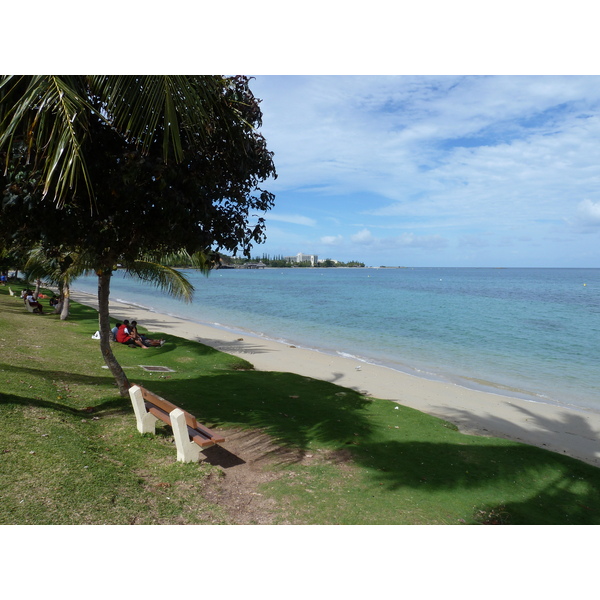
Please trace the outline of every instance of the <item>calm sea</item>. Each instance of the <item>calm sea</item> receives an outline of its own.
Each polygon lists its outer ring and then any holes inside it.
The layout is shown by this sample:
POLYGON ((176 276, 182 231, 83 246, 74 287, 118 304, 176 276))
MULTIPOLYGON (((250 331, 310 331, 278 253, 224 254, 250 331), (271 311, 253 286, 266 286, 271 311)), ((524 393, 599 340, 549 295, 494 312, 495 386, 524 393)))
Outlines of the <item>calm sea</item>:
MULTIPOLYGON (((218 270, 205 277, 193 271, 184 271, 196 288, 194 303, 187 304, 171 299, 153 287, 118 274, 113 278, 111 299, 198 322, 326 352, 339 354, 424 377, 532 400, 600 410, 600 269, 494 269, 490 268, 298 269, 218 270)), ((80 278, 73 287, 96 294, 96 278, 80 278)))

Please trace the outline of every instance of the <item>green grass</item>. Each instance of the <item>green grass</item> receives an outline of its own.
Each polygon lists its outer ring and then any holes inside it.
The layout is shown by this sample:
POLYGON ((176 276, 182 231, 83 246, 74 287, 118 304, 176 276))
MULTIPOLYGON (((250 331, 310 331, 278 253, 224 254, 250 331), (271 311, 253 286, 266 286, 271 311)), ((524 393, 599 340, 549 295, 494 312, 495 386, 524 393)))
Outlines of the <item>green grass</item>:
MULTIPOLYGON (((139 383, 195 414, 206 425, 222 429, 241 428, 266 433, 276 444, 295 451, 302 460, 269 463, 276 476, 260 488, 261 495, 276 500, 272 515, 274 523, 333 524, 600 524, 600 469, 552 452, 506 440, 463 435, 449 423, 392 402, 368 398, 344 387, 288 373, 255 372, 246 361, 194 342, 153 331, 151 335, 168 339, 165 347, 144 351, 114 344, 114 352, 132 382, 139 383), (139 364, 165 365, 174 369, 174 373, 146 373, 139 364)), ((96 311, 74 303, 70 320, 62 321, 55 315, 33 315, 0 287, 0 419, 0 524, 161 523, 231 523, 233 518, 226 508, 205 500, 205 491, 223 475, 219 468, 208 464, 178 464, 169 428, 157 426, 157 436, 138 434, 129 398, 121 398, 91 335, 98 329, 96 311)))

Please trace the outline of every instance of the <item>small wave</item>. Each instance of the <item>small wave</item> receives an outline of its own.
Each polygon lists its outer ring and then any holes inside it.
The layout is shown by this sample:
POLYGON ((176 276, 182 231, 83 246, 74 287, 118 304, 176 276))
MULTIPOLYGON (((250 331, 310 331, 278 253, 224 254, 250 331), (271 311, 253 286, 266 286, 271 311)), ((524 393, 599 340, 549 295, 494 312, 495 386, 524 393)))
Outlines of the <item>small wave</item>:
POLYGON ((376 364, 376 363, 365 358, 360 357, 346 352, 340 351, 336 351, 336 354, 340 356, 341 357, 350 359, 365 363, 366 364, 376 364))
POLYGON ((142 304, 134 302, 130 300, 120 299, 122 298, 116 298, 115 301, 124 304, 145 310, 148 310, 152 312, 156 312, 152 307, 142 304))

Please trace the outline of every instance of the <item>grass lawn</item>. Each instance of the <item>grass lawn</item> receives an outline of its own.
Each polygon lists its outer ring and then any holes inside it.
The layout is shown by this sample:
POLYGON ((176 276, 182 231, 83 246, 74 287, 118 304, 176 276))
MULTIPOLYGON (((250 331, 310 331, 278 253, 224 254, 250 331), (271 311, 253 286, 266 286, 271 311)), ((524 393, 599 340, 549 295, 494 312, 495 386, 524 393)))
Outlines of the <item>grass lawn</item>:
MULTIPOLYGON (((449 423, 391 402, 366 397, 346 388, 288 373, 253 371, 250 363, 206 346, 154 331, 150 336, 167 338, 166 346, 145 351, 114 344, 114 352, 133 383, 138 383, 188 410, 209 427, 260 436, 278 447, 289 459, 279 461, 274 451, 240 483, 239 494, 262 499, 261 509, 271 523, 316 524, 600 524, 600 469, 549 451, 509 441, 461 434, 449 423), (151 373, 140 369, 139 364, 168 366, 173 373, 151 373)), ((121 398, 111 375, 103 366, 98 342, 90 337, 98 329, 96 310, 74 303, 69 321, 60 321, 58 316, 29 314, 20 299, 8 296, 8 287, 0 289, 0 462, 0 524, 224 524, 240 522, 233 504, 220 502, 218 491, 229 478, 228 469, 206 463, 178 464, 170 428, 157 423, 157 436, 138 434, 129 398, 121 398)), ((248 523, 264 522, 249 516, 248 523)), ((23 286, 10 286, 18 293, 23 286)))

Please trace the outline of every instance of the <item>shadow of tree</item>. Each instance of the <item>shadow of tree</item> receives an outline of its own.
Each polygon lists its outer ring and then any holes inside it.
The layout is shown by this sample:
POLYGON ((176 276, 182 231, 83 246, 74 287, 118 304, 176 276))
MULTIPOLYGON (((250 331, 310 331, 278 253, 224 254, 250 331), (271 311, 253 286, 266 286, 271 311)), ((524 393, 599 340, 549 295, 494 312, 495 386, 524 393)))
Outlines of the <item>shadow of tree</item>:
MULTIPOLYGON (((20 396, 13 394, 1 394, 1 402, 6 406, 11 405, 43 408, 81 417, 83 413, 90 412, 83 409, 70 406, 64 403, 47 400, 26 396, 20 396)), ((131 405, 128 399, 120 398, 114 398, 93 406, 93 414, 96 416, 107 416, 111 414, 119 414, 130 411, 131 405)))
MULTIPOLYGON (((11 373, 24 378, 43 378, 60 381, 68 385, 78 384, 83 385, 114 385, 114 379, 110 376, 101 375, 79 374, 66 371, 40 369, 31 367, 22 367, 11 365, 7 366, 11 373)), ((33 406, 51 409, 56 411, 80 416, 84 411, 82 406, 69 405, 67 400, 60 402, 32 397, 24 393, 23 395, 0 393, 1 404, 7 405, 11 404, 25 406, 33 406)), ((128 398, 119 397, 116 387, 114 397, 110 397, 99 404, 93 404, 94 414, 99 416, 131 410, 131 404, 128 398)), ((0 371, 3 365, 0 362, 0 371)))
POLYGON ((600 467, 600 446, 599 442, 600 432, 594 430, 583 413, 579 414, 570 410, 559 411, 560 418, 552 418, 512 403, 511 409, 526 416, 532 426, 527 429, 523 428, 517 421, 486 414, 482 412, 476 414, 463 409, 455 409, 451 411, 452 422, 461 423, 476 422, 480 428, 484 430, 490 435, 517 440, 525 443, 529 440, 535 441, 536 445, 560 454, 566 453, 562 440, 565 432, 572 433, 582 456, 595 456, 596 460, 587 460, 591 464, 600 467))
POLYGON ((370 400, 351 390, 344 390, 330 383, 288 373, 245 371, 229 371, 195 378, 193 385, 189 380, 177 380, 144 382, 139 378, 141 385, 151 386, 152 391, 170 399, 194 414, 201 420, 217 427, 232 423, 261 430, 280 444, 306 450, 313 442, 333 447, 344 444, 355 439, 354 432, 360 431, 368 438, 372 428, 362 410, 370 400))
POLYGON ((381 431, 375 431, 368 410, 371 400, 354 391, 330 383, 287 373, 265 372, 234 372, 199 377, 190 385, 190 381, 151 382, 152 390, 175 401, 200 419, 216 426, 234 423, 265 432, 281 445, 306 451, 314 444, 336 449, 349 449, 356 464, 365 469, 365 479, 370 486, 383 486, 391 492, 407 488, 444 496, 451 492, 464 492, 464 504, 472 507, 476 523, 478 511, 492 513, 503 511, 514 524, 600 523, 600 470, 570 457, 517 442, 462 434, 440 419, 430 417, 433 430, 428 434, 434 441, 419 438, 411 431, 411 418, 417 411, 402 406, 396 412, 390 403, 389 411, 406 423, 406 427, 392 428, 382 438, 381 431))
POLYGON ((50 379, 58 379, 72 383, 100 385, 114 384, 114 378, 109 375, 102 375, 80 374, 66 371, 56 370, 49 370, 42 368, 25 367, 12 365, 4 365, 0 362, 0 367, 5 366, 9 369, 11 373, 20 374, 24 376, 32 376, 50 379))
POLYGON ((199 338, 196 340, 202 344, 208 344, 216 350, 227 353, 234 353, 248 355, 270 353, 269 349, 247 340, 246 338, 240 338, 236 340, 229 341, 216 339, 204 338, 199 338))

